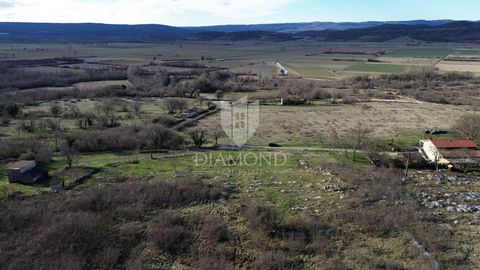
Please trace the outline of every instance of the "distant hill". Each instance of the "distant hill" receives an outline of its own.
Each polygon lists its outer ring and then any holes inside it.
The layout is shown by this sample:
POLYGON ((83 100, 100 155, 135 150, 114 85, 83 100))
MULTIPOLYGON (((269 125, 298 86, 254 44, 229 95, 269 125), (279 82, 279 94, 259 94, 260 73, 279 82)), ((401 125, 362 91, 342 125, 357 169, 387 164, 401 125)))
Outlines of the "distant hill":
POLYGON ((292 34, 284 33, 273 32, 263 31, 249 31, 227 32, 212 32, 206 31, 204 32, 197 33, 188 37, 188 39, 202 41, 212 41, 217 40, 234 41, 257 40, 261 41, 261 40, 274 42, 275 41, 279 42, 283 41, 287 41, 291 40, 296 39, 292 34))
POLYGON ((137 42, 145 42, 161 40, 169 40, 193 34, 195 31, 183 28, 160 25, 116 25, 87 23, 81 24, 38 23, 0 23, 0 40, 10 40, 20 42, 49 42, 96 41, 114 41, 137 42))
POLYGON ((356 29, 351 29, 340 31, 313 31, 298 33, 304 36, 311 36, 329 41, 375 41, 379 42, 401 38, 407 38, 415 40, 435 42, 480 42, 480 22, 458 21, 435 26, 422 24, 418 25, 388 24, 375 27, 356 29))
POLYGON ((435 26, 453 22, 452 20, 434 20, 430 21, 424 20, 413 20, 411 21, 393 21, 389 22, 381 21, 355 22, 343 22, 339 23, 333 22, 320 22, 298 23, 263 24, 243 25, 223 25, 215 26, 193 27, 188 27, 188 29, 199 31, 231 32, 248 31, 261 31, 270 32, 293 33, 308 31, 337 30, 342 30, 380 26, 386 24, 421 25, 419 24, 426 25, 435 26))
POLYGON ((307 31, 292 33, 286 33, 259 31, 221 32, 204 32, 192 36, 200 38, 198 40, 255 40, 260 39, 265 40, 280 41, 309 38, 324 41, 335 41, 339 42, 354 41, 381 42, 398 39, 434 42, 480 42, 480 22, 457 21, 439 25, 425 24, 414 25, 412 24, 385 24, 373 27, 360 28, 340 30, 307 31))
POLYGON ((152 42, 183 40, 212 41, 231 41, 254 40, 277 42, 300 39, 313 39, 327 41, 383 41, 399 39, 438 42, 480 42, 480 22, 438 20, 440 21, 375 22, 353 23, 323 23, 319 22, 309 23, 287 24, 243 25, 200 27, 175 27, 163 25, 119 25, 97 24, 88 23, 84 24, 30 23, 0 23, 0 42, 152 42))

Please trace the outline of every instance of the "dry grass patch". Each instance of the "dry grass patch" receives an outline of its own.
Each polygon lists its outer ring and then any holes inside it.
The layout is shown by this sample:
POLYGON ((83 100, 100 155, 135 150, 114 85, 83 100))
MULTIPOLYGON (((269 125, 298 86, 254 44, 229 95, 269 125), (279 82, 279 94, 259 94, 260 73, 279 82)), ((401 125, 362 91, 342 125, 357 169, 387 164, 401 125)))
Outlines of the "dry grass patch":
MULTIPOLYGON (((413 129, 436 128, 448 129, 458 118, 469 111, 471 107, 465 106, 442 105, 429 103, 412 104, 377 102, 371 102, 353 105, 329 106, 262 106, 260 110, 260 126, 254 136, 258 139, 274 141, 280 141, 310 138, 320 138, 327 135, 330 129, 335 128, 340 135, 347 135, 355 125, 359 122, 372 129, 375 136, 387 136, 405 130, 413 129)), ((212 128, 220 125, 220 115, 215 115, 200 122, 201 126, 212 128)))
POLYGON ((440 71, 457 72, 466 72, 479 73, 480 75, 480 62, 478 61, 443 61, 437 65, 436 66, 440 71))

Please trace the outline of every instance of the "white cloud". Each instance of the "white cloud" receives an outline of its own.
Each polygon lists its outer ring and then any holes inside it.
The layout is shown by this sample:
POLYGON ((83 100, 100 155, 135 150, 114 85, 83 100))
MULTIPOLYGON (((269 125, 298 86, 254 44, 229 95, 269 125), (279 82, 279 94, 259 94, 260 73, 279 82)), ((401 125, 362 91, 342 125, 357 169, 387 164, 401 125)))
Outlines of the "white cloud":
POLYGON ((288 0, 267 1, 263 0, 246 0, 240 1, 230 0, 126 0, 22 0, 2 1, 4 7, 0 9, 0 21, 56 22, 92 22, 136 24, 143 23, 158 23, 178 25, 216 24, 231 23, 243 23, 251 21, 268 21, 269 16, 275 15, 282 7, 294 1, 288 0))

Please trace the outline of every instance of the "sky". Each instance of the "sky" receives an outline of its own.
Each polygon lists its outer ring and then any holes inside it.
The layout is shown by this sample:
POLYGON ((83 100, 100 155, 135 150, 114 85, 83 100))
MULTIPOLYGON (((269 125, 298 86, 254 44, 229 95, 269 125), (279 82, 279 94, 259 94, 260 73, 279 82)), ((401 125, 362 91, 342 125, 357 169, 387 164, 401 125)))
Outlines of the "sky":
POLYGON ((384 21, 429 19, 479 20, 480 1, 473 0, 331 0, 160 0, 0 0, 0 22, 48 22, 75 23, 86 22, 124 24, 163 24, 177 26, 193 26, 235 24, 247 24, 270 23, 327 21, 337 22, 384 21))

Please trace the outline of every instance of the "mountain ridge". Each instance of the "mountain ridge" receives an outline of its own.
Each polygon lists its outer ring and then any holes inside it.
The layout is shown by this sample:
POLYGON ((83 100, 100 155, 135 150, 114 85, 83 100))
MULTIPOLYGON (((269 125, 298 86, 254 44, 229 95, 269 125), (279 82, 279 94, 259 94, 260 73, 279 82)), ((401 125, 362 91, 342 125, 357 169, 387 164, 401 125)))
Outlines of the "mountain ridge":
POLYGON ((409 21, 375 21, 353 22, 311 22, 289 23, 256 24, 239 24, 225 25, 201 26, 185 27, 185 28, 194 30, 228 32, 251 31, 264 31, 288 33, 294 33, 306 31, 337 30, 345 30, 355 28, 364 28, 378 26, 386 24, 397 24, 414 25, 425 24, 434 26, 453 22, 453 20, 413 20, 409 21))
MULTIPOLYGON (((178 27, 154 24, 132 25, 118 25, 91 23, 18 23, 10 22, 4 23, 0 22, 0 41, 5 42, 131 42, 155 42, 180 40, 189 41, 230 41, 257 40, 277 42, 302 39, 314 39, 320 41, 365 41, 380 42, 405 37, 415 40, 431 42, 480 42, 480 21, 457 21, 441 20, 433 21, 417 20, 397 23, 393 22, 374 22, 354 23, 356 28, 348 23, 341 23, 342 27, 350 26, 354 27, 342 30, 334 29, 340 24, 335 24, 332 29, 299 31, 289 32, 293 27, 311 25, 316 23, 282 24, 263 25, 264 27, 277 28, 278 31, 264 30, 252 30, 234 31, 237 26, 215 26, 216 28, 192 27, 178 27), (219 27, 223 27, 232 31, 214 31, 219 27), (372 23, 376 26, 366 26, 372 23)), ((252 27, 259 27, 259 25, 253 25, 252 27)))

